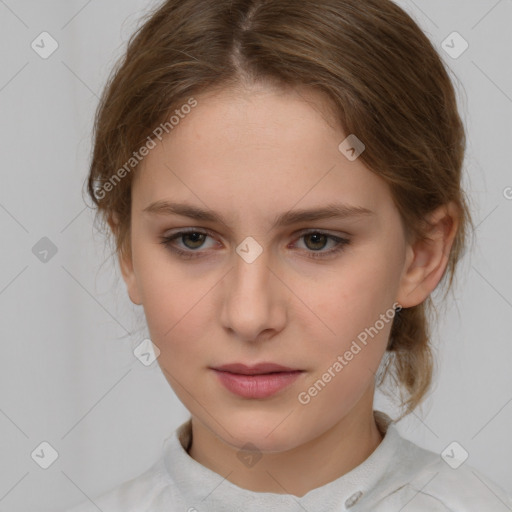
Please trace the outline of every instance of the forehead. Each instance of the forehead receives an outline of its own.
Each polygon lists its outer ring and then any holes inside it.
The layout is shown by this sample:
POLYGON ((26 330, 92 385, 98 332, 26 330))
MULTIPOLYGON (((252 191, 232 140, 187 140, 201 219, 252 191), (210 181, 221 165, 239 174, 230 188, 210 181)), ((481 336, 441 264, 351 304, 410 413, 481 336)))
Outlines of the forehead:
POLYGON ((363 207, 385 205, 390 199, 386 183, 366 168, 361 159, 350 161, 339 151, 338 146, 348 136, 336 125, 328 104, 317 92, 256 88, 251 90, 227 90, 195 96, 197 103, 144 159, 136 173, 134 184, 134 201, 140 209, 153 201, 164 199, 188 199, 215 209, 233 206, 239 211, 284 208, 291 208, 299 202, 301 207, 324 202, 342 202, 356 204, 363 207))

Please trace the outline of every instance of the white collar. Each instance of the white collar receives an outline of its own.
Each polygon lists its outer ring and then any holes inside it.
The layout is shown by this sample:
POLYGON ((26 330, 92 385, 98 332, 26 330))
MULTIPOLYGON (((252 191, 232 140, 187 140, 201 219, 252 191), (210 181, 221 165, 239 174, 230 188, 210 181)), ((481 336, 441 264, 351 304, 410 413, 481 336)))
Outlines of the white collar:
POLYGON ((344 509, 348 509, 357 502, 368 504, 375 503, 409 481, 411 476, 402 462, 410 456, 416 445, 401 437, 392 420, 387 414, 374 410, 374 416, 379 429, 385 437, 370 456, 358 466, 337 479, 310 491, 301 497, 285 494, 253 492, 235 485, 222 476, 199 463, 185 451, 192 437, 191 418, 177 428, 164 442, 164 464, 173 482, 190 504, 192 511, 194 506, 198 510, 237 510, 243 508, 244 512, 258 512, 278 507, 281 512, 296 511, 302 506, 305 510, 318 512, 332 510, 344 503, 344 509), (319 508, 319 503, 325 505, 319 508))

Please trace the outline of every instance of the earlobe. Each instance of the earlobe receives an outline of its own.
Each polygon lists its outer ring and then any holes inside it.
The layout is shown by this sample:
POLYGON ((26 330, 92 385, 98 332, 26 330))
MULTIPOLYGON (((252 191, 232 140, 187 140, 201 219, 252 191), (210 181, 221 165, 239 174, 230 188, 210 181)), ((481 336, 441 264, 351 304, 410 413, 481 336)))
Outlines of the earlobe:
POLYGON ((415 241, 412 245, 408 245, 405 264, 397 300, 403 308, 415 306, 423 302, 437 286, 441 280, 447 267, 451 250, 458 226, 458 219, 457 210, 453 202, 440 207, 430 214, 427 220, 429 226, 423 239, 415 241))

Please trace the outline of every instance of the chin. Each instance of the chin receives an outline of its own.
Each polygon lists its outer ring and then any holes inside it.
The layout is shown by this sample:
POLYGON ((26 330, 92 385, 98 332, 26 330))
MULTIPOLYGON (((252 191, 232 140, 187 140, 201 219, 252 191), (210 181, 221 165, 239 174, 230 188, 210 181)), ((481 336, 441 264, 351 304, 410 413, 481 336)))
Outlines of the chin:
POLYGON ((288 416, 281 411, 277 413, 261 412, 247 412, 243 415, 239 412, 231 416, 225 415, 228 420, 222 422, 229 434, 223 429, 215 426, 216 434, 228 444, 238 449, 242 449, 247 443, 254 445, 262 452, 280 452, 292 449, 306 440, 301 438, 305 435, 304 424, 299 428, 299 424, 296 419, 292 419, 293 413, 288 416))

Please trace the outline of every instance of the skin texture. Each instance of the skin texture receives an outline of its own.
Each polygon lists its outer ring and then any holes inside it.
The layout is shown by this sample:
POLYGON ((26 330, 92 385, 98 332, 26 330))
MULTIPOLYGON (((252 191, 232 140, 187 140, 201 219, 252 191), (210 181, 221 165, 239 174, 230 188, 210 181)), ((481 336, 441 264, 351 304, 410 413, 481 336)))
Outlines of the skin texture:
POLYGON ((120 258, 121 270, 132 302, 143 306, 152 341, 160 349, 159 364, 171 387, 192 415, 193 442, 189 454, 196 460, 241 487, 260 492, 288 493, 300 496, 335 479, 362 463, 383 440, 373 418, 374 377, 386 348, 391 327, 389 321, 347 365, 306 405, 299 403, 298 394, 309 389, 350 347, 353 340, 397 302, 404 308, 422 303, 438 284, 444 272, 457 221, 451 204, 433 212, 431 240, 406 244, 403 225, 386 183, 365 167, 360 158, 350 162, 337 148, 348 134, 326 121, 323 99, 312 91, 291 92, 255 86, 195 96, 199 104, 151 151, 137 171, 132 190, 131 258, 120 258), (224 388, 210 367, 235 362, 253 364, 265 361, 305 370, 291 386, 266 399, 243 399, 224 388), (374 214, 342 219, 325 219, 272 228, 276 216, 289 210, 319 208, 335 202, 368 208, 374 214), (225 222, 212 222, 175 215, 157 215, 142 211, 157 199, 186 203, 221 214, 225 222), (251 235, 264 251, 249 264, 234 249, 251 235), (167 248, 160 239, 180 231, 179 227, 211 232, 205 239, 178 238, 167 248), (248 467, 236 456, 246 443, 254 444, 263 456, 253 467, 248 467), (327 254, 337 243, 329 238, 304 236, 311 229, 350 240, 337 254, 327 254), (187 261, 171 251, 172 246, 201 256, 187 261), (326 257, 313 259, 320 251, 326 257))

